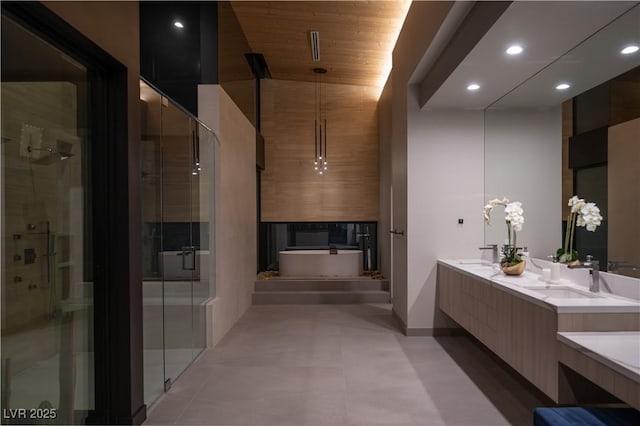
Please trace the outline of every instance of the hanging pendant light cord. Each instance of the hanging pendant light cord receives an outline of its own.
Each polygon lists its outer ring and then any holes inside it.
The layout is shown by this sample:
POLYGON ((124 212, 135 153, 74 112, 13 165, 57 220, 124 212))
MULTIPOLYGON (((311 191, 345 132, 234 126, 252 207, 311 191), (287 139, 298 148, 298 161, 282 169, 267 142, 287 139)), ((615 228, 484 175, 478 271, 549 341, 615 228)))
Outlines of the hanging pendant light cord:
POLYGON ((327 69, 321 68, 314 68, 315 78, 314 121, 314 170, 322 174, 327 170, 326 155, 327 150, 326 107, 326 85, 324 81, 324 75, 327 69))

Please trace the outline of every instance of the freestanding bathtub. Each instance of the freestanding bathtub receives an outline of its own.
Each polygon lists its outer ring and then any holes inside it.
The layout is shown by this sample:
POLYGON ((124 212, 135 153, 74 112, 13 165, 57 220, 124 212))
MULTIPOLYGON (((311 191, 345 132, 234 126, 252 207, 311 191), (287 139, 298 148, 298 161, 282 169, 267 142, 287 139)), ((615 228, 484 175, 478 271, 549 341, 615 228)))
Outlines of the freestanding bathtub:
POLYGON ((312 277, 352 277, 361 275, 363 270, 363 252, 359 250, 338 250, 338 254, 330 254, 330 250, 290 250, 290 251, 279 251, 279 276, 312 277))

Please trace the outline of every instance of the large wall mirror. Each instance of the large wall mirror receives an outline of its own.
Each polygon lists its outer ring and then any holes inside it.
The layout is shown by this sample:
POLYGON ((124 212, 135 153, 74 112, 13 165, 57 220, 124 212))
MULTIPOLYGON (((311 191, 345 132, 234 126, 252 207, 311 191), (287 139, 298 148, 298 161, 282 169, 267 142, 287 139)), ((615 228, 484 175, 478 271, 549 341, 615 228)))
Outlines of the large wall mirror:
MULTIPOLYGON (((508 197, 522 202, 525 212, 525 226, 518 236, 518 246, 527 246, 532 256, 544 259, 562 246, 568 211, 568 198, 575 194, 599 205, 604 220, 594 233, 583 229, 576 236, 580 260, 590 253, 601 262, 601 269, 640 278, 640 121, 640 52, 625 54, 620 51, 631 43, 640 44, 640 5, 629 2, 629 9, 555 61, 516 87, 485 110, 485 199, 508 197), (564 90, 556 89, 562 82, 570 86, 564 90)), ((506 234, 505 228, 495 224, 485 227, 485 242, 502 244, 506 234)))

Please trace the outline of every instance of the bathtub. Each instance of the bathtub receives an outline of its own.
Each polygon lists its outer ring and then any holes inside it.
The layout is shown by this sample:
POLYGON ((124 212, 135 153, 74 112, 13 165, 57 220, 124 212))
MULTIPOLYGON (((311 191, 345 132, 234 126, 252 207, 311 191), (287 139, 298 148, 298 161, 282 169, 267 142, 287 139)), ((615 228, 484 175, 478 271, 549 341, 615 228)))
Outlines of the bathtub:
POLYGON ((359 250, 338 250, 338 254, 331 255, 328 250, 291 250, 291 251, 279 251, 279 276, 312 277, 352 277, 361 275, 363 268, 363 252, 359 250))

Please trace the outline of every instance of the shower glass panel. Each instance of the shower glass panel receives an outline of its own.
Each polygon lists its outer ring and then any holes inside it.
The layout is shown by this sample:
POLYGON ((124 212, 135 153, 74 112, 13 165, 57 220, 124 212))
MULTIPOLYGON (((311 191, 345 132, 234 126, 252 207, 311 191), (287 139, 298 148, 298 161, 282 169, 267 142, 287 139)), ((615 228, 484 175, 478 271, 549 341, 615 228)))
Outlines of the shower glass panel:
POLYGON ((141 82, 143 216, 144 326, 145 349, 144 354, 145 402, 149 404, 162 394, 206 346, 206 303, 214 294, 213 237, 214 164, 217 141, 212 132, 148 84, 141 82))
POLYGON ((89 168, 91 140, 88 122, 89 102, 88 68, 3 15, 1 29, 2 53, 0 173, 1 191, 1 287, 2 423, 34 423, 75 424, 82 423, 88 412, 94 408, 93 289, 89 168), (48 419, 28 417, 37 410, 48 419), (27 409, 23 416, 15 409, 27 409))
POLYGON ((174 379, 183 371, 193 358, 192 348, 194 347, 192 317, 193 295, 193 282, 196 277, 197 263, 198 235, 193 228, 198 226, 193 213, 198 212, 199 200, 194 195, 197 176, 193 174, 195 165, 194 156, 194 127, 191 118, 184 114, 181 109, 169 102, 162 108, 162 193, 163 245, 161 255, 161 268, 164 290, 164 344, 165 380, 174 379))
POLYGON ((144 396, 147 404, 156 399, 164 392, 164 367, 163 294, 162 279, 160 267, 160 254, 162 247, 161 171, 162 167, 162 127, 161 123, 162 105, 162 96, 145 84, 141 84, 141 110, 142 196, 143 236, 142 242, 143 252, 143 316, 144 396))

